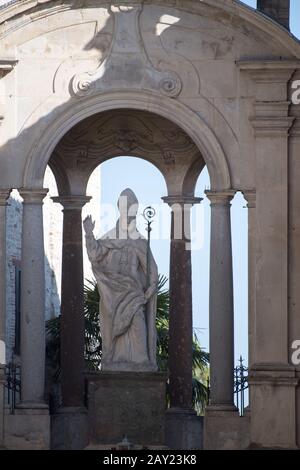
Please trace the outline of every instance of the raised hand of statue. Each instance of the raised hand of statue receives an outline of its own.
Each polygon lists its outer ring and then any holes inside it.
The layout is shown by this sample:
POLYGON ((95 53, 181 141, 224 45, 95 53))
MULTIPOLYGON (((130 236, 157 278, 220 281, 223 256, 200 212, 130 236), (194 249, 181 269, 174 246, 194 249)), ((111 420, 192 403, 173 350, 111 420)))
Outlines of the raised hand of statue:
POLYGON ((83 222, 83 224, 86 235, 90 235, 92 234, 95 227, 95 222, 93 221, 91 215, 87 216, 83 222))

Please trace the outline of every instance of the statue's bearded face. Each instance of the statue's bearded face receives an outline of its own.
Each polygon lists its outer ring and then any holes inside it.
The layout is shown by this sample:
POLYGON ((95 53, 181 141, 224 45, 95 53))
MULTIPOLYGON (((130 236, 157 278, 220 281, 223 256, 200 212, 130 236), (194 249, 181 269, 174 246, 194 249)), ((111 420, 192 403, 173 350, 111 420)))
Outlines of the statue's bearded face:
POLYGON ((126 220, 129 222, 134 219, 136 218, 139 206, 137 198, 134 193, 133 191, 128 188, 127 187, 120 195, 118 201, 118 208, 120 213, 120 217, 122 220, 126 220))

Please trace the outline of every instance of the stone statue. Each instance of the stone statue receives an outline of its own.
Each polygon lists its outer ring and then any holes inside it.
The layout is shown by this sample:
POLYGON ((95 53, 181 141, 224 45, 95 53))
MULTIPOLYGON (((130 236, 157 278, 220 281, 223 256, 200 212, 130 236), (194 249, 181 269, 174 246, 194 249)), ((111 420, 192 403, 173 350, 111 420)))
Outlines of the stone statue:
POLYGON ((156 308, 158 273, 156 264, 150 249, 148 252, 147 241, 136 228, 136 217, 138 209, 138 201, 132 190, 126 189, 121 194, 118 201, 120 216, 115 227, 98 240, 94 238, 93 232, 95 224, 89 215, 83 222, 86 235, 86 245, 88 254, 100 293, 100 321, 102 341, 102 370, 137 371, 157 371, 156 356, 156 308), (147 272, 147 261, 149 264, 147 272))

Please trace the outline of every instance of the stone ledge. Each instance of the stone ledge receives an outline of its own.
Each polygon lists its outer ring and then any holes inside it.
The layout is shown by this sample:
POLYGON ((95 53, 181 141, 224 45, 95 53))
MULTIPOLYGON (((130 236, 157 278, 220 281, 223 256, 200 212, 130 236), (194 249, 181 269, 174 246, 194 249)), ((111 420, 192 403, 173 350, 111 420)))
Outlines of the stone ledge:
POLYGON ((282 381, 284 384, 289 382, 293 383, 294 380, 296 380, 296 367, 289 364, 273 363, 260 363, 258 364, 253 364, 250 369, 249 374, 249 379, 252 384, 254 380, 262 381, 260 380, 273 381, 282 381))
POLYGON ((164 372, 157 372, 147 371, 135 372, 113 371, 102 371, 98 372, 92 372, 86 374, 86 379, 90 382, 99 382, 105 380, 111 380, 115 381, 116 379, 121 380, 128 380, 128 378, 134 381, 157 381, 159 382, 163 380, 167 380, 168 374, 164 372))

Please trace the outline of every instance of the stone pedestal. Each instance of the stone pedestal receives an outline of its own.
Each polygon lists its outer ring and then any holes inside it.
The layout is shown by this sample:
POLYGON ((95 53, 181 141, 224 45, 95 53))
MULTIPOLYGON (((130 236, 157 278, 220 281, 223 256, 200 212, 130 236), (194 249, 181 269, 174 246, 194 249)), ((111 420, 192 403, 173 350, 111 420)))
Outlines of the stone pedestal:
POLYGON ((4 436, 4 444, 7 449, 14 450, 50 450, 50 418, 48 409, 46 408, 25 408, 15 409, 15 414, 10 414, 8 409, 6 410, 4 424, 5 435, 4 436))
POLYGON ((244 417, 240 417, 238 411, 237 411, 228 407, 227 411, 224 406, 221 410, 221 408, 216 406, 210 406, 206 408, 206 412, 204 420, 204 450, 240 450, 247 449, 250 444, 250 416, 248 412, 244 417))
POLYGON ((251 388, 251 448, 288 449, 297 449, 297 444, 295 407, 296 397, 296 389, 299 380, 296 376, 296 372, 294 366, 276 364, 254 364, 250 370, 249 381, 251 388))
POLYGON ((51 419, 51 449, 56 450, 82 450, 87 446, 88 440, 88 432, 87 409, 83 407, 62 407, 51 419))
POLYGON ((166 374, 149 372, 101 372, 88 375, 88 407, 89 441, 90 446, 110 444, 108 445, 116 445, 126 436, 134 445, 149 446, 160 446, 164 444, 165 440, 166 383, 166 374))
POLYGON ((185 410, 181 408, 172 408, 166 411, 166 446, 171 449, 180 450, 188 450, 193 449, 201 450, 203 446, 203 417, 199 417, 194 410, 185 410))

